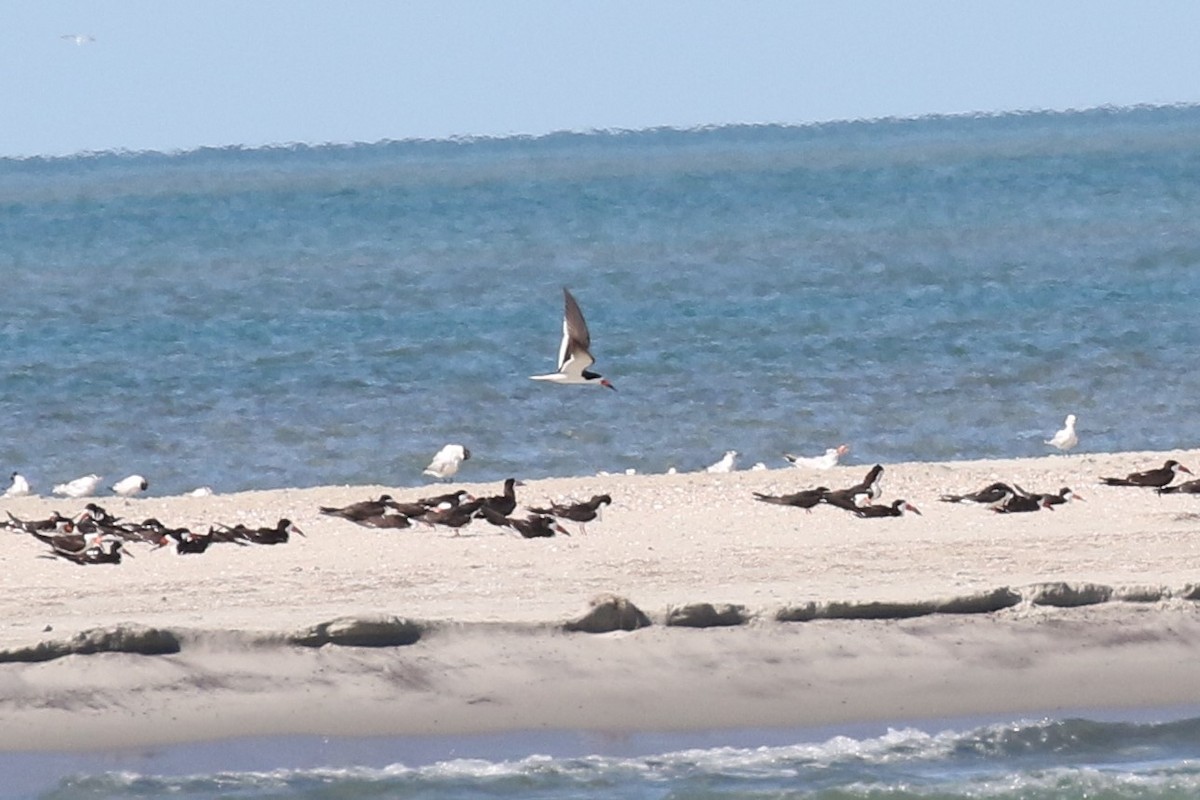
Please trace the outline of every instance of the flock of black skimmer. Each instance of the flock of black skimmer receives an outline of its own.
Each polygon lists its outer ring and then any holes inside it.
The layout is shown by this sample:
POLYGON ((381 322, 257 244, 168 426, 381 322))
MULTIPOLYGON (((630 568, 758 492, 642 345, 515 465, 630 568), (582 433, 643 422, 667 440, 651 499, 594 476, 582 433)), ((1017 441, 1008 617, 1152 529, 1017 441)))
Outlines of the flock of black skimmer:
POLYGON ((457 531, 477 520, 496 527, 511 529, 524 538, 549 538, 558 534, 571 535, 559 520, 579 522, 581 532, 586 532, 586 523, 598 519, 603 506, 611 504, 613 498, 606 494, 596 495, 586 501, 530 508, 524 517, 513 516, 518 506, 515 487, 524 485, 515 478, 508 478, 504 483, 502 493, 494 496, 473 497, 465 489, 419 499, 413 502, 399 502, 386 493, 375 499, 362 501, 343 507, 319 507, 320 513, 344 519, 359 525, 372 528, 409 528, 416 524, 432 527, 444 527, 457 531))
MULTIPOLYGON (((875 504, 881 496, 882 465, 874 465, 859 484, 834 491, 824 486, 809 488, 790 494, 772 495, 755 492, 753 497, 765 503, 803 508, 808 511, 821 504, 828 504, 848 511, 859 517, 868 518, 903 516, 905 512, 921 513, 913 504, 904 499, 897 499, 888 504, 875 504)), ((1084 498, 1067 486, 1055 492, 1035 492, 1026 490, 1017 483, 994 482, 978 490, 959 494, 945 494, 939 497, 942 502, 980 505, 998 513, 1019 513, 1050 509, 1084 498)), ((1151 488, 1162 494, 1200 494, 1200 479, 1175 484, 1176 477, 1192 472, 1176 460, 1167 460, 1161 468, 1131 473, 1124 477, 1101 477, 1103 485, 1151 488)))
POLYGON ((61 559, 82 565, 103 564, 119 564, 124 556, 133 557, 127 546, 134 543, 148 545, 154 549, 172 546, 180 554, 203 554, 213 543, 226 543, 239 546, 284 544, 293 536, 304 536, 303 532, 287 518, 280 519, 276 526, 252 528, 240 523, 232 526, 221 524, 210 526, 207 532, 197 532, 184 527, 171 528, 152 517, 139 523, 119 519, 95 503, 89 503, 84 510, 72 517, 54 512, 46 519, 21 519, 8 512, 8 520, 0 522, 0 526, 14 532, 28 534, 48 548, 41 557, 61 559))
POLYGON ((772 504, 798 507, 810 512, 816 505, 825 504, 840 508, 862 518, 898 517, 910 512, 920 515, 919 508, 904 499, 897 499, 888 504, 875 504, 882 496, 881 483, 884 467, 877 464, 870 469, 862 481, 850 487, 834 490, 824 486, 819 486, 784 495, 771 495, 755 492, 754 497, 760 501, 772 504))

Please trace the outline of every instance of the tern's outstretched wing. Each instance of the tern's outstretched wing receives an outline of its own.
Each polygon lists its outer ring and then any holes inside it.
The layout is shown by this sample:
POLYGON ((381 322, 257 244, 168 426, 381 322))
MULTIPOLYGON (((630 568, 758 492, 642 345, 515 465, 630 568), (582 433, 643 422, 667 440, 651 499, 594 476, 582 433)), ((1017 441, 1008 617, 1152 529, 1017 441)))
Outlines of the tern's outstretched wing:
POLYGON ((580 375, 595 362, 590 353, 590 336, 585 319, 575 299, 565 287, 563 288, 565 305, 563 327, 563 337, 560 347, 558 363, 558 371, 567 374, 580 375))

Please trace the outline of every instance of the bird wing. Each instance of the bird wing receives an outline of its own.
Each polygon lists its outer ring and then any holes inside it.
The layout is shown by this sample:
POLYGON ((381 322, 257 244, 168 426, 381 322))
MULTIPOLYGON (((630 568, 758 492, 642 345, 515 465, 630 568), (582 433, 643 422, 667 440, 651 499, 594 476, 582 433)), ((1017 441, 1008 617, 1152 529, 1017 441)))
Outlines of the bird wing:
POLYGON ((558 369, 561 373, 579 376, 595 362, 590 352, 590 336, 586 322, 576 301, 569 291, 564 287, 563 291, 565 304, 562 341, 560 347, 558 362, 558 369))

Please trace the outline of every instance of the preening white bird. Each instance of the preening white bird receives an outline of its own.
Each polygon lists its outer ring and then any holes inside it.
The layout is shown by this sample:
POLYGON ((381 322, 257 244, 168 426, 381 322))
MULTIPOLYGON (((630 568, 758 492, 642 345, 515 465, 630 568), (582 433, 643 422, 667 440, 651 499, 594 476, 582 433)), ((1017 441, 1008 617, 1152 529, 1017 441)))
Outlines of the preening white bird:
POLYGON ((803 457, 790 454, 784 454, 784 459, 798 468, 829 469, 838 464, 840 457, 850 450, 847 444, 842 444, 835 448, 828 448, 822 455, 811 457, 803 457))
POLYGON ((1068 414, 1065 420, 1063 428, 1055 433, 1051 439, 1045 440, 1045 444, 1056 448, 1063 451, 1071 449, 1078 443, 1078 439, 1075 428, 1076 422, 1076 416, 1073 414, 1068 414))
POLYGON ((5 491, 4 496, 9 497, 17 497, 28 496, 32 494, 32 490, 30 485, 26 479, 18 472, 14 471, 11 476, 11 483, 9 488, 5 491))
POLYGON ((707 467, 705 471, 709 473, 727 473, 733 471, 736 460, 739 454, 736 450, 728 450, 719 461, 707 467))
POLYGON ((441 479, 449 478, 456 474, 463 461, 470 459, 471 455, 469 449, 459 444, 447 444, 435 455, 430 463, 423 472, 428 475, 441 479))
POLYGON ((66 483, 55 485, 52 490, 54 494, 75 498, 89 497, 94 495, 102 480, 101 476, 94 474, 77 478, 66 483))
POLYGON ((130 497, 140 493, 148 488, 148 481, 141 475, 134 474, 127 477, 116 483, 110 487, 115 494, 125 497, 130 497))

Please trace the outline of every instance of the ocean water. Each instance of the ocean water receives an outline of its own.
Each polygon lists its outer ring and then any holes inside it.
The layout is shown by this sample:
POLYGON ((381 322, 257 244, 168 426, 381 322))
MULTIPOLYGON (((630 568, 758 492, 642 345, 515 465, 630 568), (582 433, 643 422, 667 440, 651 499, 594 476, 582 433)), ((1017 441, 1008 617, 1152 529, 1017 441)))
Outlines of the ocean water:
MULTIPOLYGON (((103 764, 24 763, 24 772, 4 796, 61 800, 86 800, 171 797, 183 800, 287 798, 330 800, 437 798, 460 800, 605 797, 621 800, 877 800, 984 798, 991 800, 1152 800, 1200 796, 1200 718, 1164 722, 1024 721, 959 729, 892 728, 873 735, 841 735, 756 746, 715 746, 623 754, 545 754, 487 758, 474 755, 390 760, 388 754, 404 747, 401 743, 359 741, 358 756, 319 766, 296 766, 323 748, 317 741, 273 742, 291 746, 291 757, 265 756, 261 742, 240 743, 241 751, 223 756, 227 763, 263 762, 259 768, 212 768, 202 752, 192 749, 190 760, 154 753, 103 764)), ((595 749, 640 750, 643 743, 616 741, 595 749)))
POLYGON ((783 451, 811 454, 848 441, 851 463, 1038 455, 1067 412, 1079 415, 1080 451, 1189 448, 1200 442, 1200 371, 1194 370, 1194 322, 1200 296, 1200 107, 1176 107, 825 124, 558 135, 494 140, 408 141, 346 146, 203 150, 178 154, 112 153, 0 162, 0 470, 23 472, 41 492, 79 474, 146 474, 153 494, 335 484, 415 485, 435 450, 458 441, 474 453, 459 477, 479 481, 626 470, 699 469, 734 447, 742 463, 783 467, 783 451), (527 376, 553 370, 560 334, 563 285, 572 288, 590 324, 597 367, 619 390, 535 384, 527 376))

